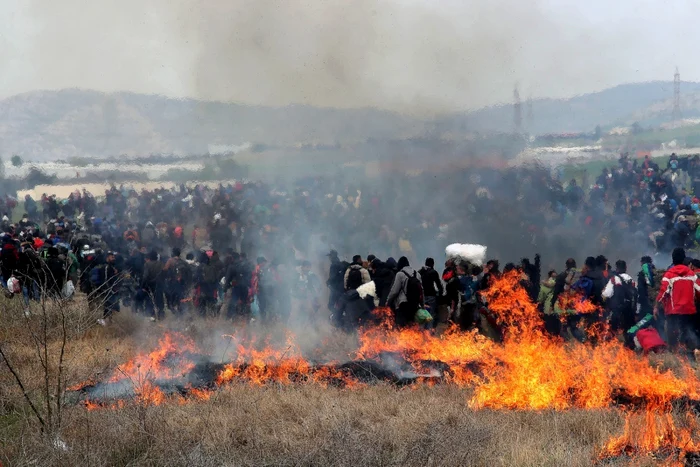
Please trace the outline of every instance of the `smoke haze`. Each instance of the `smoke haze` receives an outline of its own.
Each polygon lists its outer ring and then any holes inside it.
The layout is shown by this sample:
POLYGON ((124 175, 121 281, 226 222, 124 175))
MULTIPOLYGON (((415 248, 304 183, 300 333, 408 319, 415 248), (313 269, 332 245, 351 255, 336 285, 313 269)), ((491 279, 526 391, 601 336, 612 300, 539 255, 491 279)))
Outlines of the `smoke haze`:
MULTIPOLYGON (((302 0, 296 2, 199 0, 111 1, 90 2, 67 0, 62 2, 9 0, 3 3, 0 80, 5 95, 31 90, 77 87, 109 91, 125 90, 272 105, 296 103, 346 107, 372 106, 420 114, 478 107, 511 100, 513 83, 519 82, 522 96, 568 96, 626 82, 668 77, 678 57, 673 53, 653 53, 666 43, 686 47, 698 33, 688 20, 699 7, 680 1, 673 9, 646 2, 633 9, 611 6, 597 0, 580 6, 577 2, 542 0, 527 2, 515 0, 430 2, 425 0, 329 2, 302 0), (653 34, 639 34, 639 20, 675 25, 671 31, 656 24, 653 34)), ((688 63, 686 77, 695 72, 688 63)))

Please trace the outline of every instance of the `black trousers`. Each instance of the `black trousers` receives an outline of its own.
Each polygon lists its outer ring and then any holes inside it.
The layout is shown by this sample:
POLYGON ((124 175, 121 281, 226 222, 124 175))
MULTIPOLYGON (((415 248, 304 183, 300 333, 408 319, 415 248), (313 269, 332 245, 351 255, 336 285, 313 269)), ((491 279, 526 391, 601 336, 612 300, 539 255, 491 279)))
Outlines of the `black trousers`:
POLYGON ((417 309, 406 302, 401 303, 396 311, 396 325, 399 327, 405 327, 409 325, 414 322, 416 310, 417 309))
POLYGON ((666 316, 666 334, 668 341, 669 348, 674 351, 681 346, 685 346, 686 350, 691 351, 700 348, 700 340, 695 331, 695 315, 684 315, 672 314, 666 316))

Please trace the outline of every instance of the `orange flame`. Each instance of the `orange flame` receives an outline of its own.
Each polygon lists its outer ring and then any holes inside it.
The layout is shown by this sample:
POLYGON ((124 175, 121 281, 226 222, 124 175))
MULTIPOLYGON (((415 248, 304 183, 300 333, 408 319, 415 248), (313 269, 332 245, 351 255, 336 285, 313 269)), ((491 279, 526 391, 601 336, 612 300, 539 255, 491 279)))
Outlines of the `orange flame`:
POLYGON ((663 454, 667 457, 666 465, 675 466, 683 466, 688 453, 696 453, 700 451, 700 444, 693 437, 693 432, 697 432, 696 420, 692 416, 687 416, 687 427, 676 428, 672 415, 668 412, 658 413, 652 410, 647 410, 643 413, 627 413, 625 420, 625 425, 622 435, 610 439, 605 445, 598 457, 602 459, 624 456, 635 457, 663 454))
MULTIPOLYGON (((358 330, 358 348, 349 356, 356 360, 377 360, 387 353, 396 354, 411 365, 417 375, 425 375, 429 369, 423 363, 427 361, 439 361, 449 369, 445 382, 474 389, 467 405, 474 408, 533 410, 613 407, 619 394, 648 407, 641 430, 633 434, 631 420, 639 421, 640 415, 629 415, 624 434, 609 441, 600 455, 609 456, 622 453, 637 455, 667 449, 683 452, 695 451, 698 447, 692 437, 695 427, 677 430, 668 412, 671 401, 683 397, 700 400, 700 381, 688 363, 682 364, 676 372, 661 369, 628 349, 616 339, 602 339, 595 345, 564 341, 545 332, 540 312, 519 283, 521 277, 515 272, 496 278, 482 296, 494 321, 501 329, 502 343, 496 343, 475 331, 462 332, 453 326, 439 336, 418 327, 395 329, 391 310, 382 307, 374 311, 374 317, 380 323, 358 330)), ((293 335, 288 335, 285 344, 276 346, 264 339, 250 337, 248 332, 223 336, 232 340, 233 356, 216 377, 214 383, 220 387, 237 380, 258 386, 272 383, 286 385, 302 383, 325 385, 341 381, 342 387, 353 388, 364 385, 350 374, 340 370, 331 362, 317 366, 305 358, 293 335)), ((167 398, 152 381, 178 377, 192 370, 196 364, 188 356, 198 353, 194 343, 183 335, 173 333, 165 335, 154 352, 137 357, 114 372, 109 381, 129 380, 138 382, 137 399, 146 404, 161 404, 167 398)), ((599 313, 599 308, 579 298, 570 298, 569 308, 581 314, 599 313)), ((210 390, 189 387, 186 391, 191 398, 205 400, 212 396, 210 390)), ((607 332, 604 325, 592 331, 602 336, 607 332)), ((431 378, 423 378, 423 384, 436 384, 431 378)), ((86 402, 88 409, 95 409, 99 404, 86 402)))

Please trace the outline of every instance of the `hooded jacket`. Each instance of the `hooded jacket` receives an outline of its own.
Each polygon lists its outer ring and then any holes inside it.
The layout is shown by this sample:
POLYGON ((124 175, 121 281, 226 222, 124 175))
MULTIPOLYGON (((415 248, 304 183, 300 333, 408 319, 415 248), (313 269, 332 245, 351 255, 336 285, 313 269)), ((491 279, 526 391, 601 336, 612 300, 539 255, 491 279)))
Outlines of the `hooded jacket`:
POLYGON ((419 272, 420 272, 422 280, 422 284, 425 296, 429 296, 434 297, 443 295, 443 288, 439 273, 434 269, 425 265, 419 272))
POLYGON ((656 301, 663 304, 666 315, 690 315, 696 313, 695 302, 695 298, 700 296, 700 280, 691 269, 684 265, 674 265, 664 274, 656 301))
POLYGON ((420 274, 411 267, 407 266, 397 273, 394 280, 391 290, 387 299, 387 304, 391 306, 392 304, 396 309, 403 303, 407 301, 406 288, 406 284, 409 278, 415 273, 418 280, 422 280, 420 274))
POLYGON ((377 267, 374 276, 374 281, 376 289, 376 294, 379 299, 379 306, 382 307, 387 306, 387 299, 392 288, 395 277, 395 272, 384 263, 380 263, 377 267))

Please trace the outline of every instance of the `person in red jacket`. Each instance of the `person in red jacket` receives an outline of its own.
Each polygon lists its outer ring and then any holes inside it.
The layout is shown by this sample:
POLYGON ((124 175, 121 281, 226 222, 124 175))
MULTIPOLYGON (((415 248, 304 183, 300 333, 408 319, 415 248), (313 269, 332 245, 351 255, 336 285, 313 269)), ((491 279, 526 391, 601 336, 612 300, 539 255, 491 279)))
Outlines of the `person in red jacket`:
POLYGON ((686 345, 688 352, 700 348, 700 341, 694 330, 694 323, 696 311, 695 303, 696 297, 700 297, 700 279, 688 266, 684 265, 685 257, 685 251, 681 248, 675 248, 672 253, 673 266, 664 274, 654 309, 654 318, 658 317, 659 302, 663 304, 666 320, 666 335, 670 348, 675 350, 679 343, 686 345))

